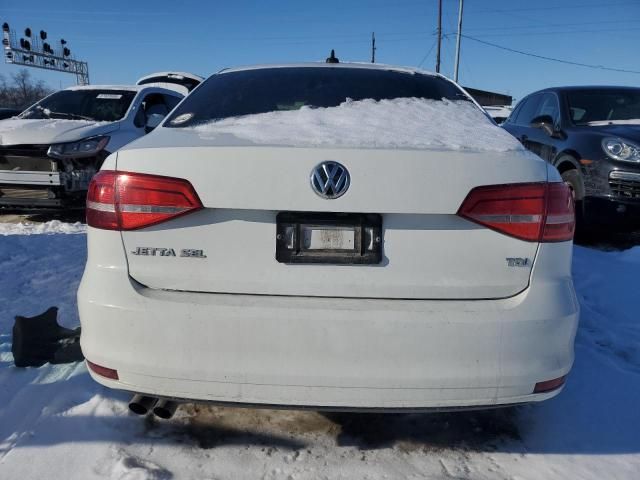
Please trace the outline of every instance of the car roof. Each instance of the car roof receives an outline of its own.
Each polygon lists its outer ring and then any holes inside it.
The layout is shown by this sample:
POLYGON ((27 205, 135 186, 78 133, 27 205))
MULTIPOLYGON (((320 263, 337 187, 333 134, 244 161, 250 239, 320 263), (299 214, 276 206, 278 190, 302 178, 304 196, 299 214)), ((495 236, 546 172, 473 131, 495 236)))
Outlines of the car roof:
POLYGON ((156 72, 142 77, 138 79, 137 84, 146 80, 151 79, 157 77, 165 76, 169 77, 174 76, 181 76, 192 80, 196 80, 200 83, 203 79, 201 76, 186 72, 178 71, 163 71, 161 72, 156 72))
POLYGON ((145 90, 151 90, 151 89, 179 94, 185 97, 185 93, 177 89, 170 88, 170 86, 155 84, 146 84, 142 85, 86 85, 72 86, 65 89, 66 90, 103 90, 126 91, 139 92, 145 90))
POLYGON ((440 74, 429 71, 416 68, 390 65, 378 63, 350 62, 337 63, 315 62, 302 62, 300 63, 264 64, 234 67, 221 70, 217 73, 228 73, 242 71, 266 69, 279 68, 353 68, 384 71, 391 71, 414 74, 416 73, 449 79, 440 74))
POLYGON ((121 85, 80 85, 68 87, 64 90, 117 90, 138 91, 142 90, 143 86, 121 85))
POLYGON ((562 92, 577 91, 600 90, 640 90, 640 87, 628 86, 604 85, 579 85, 575 86, 568 86, 550 87, 530 93, 528 96, 539 93, 552 92, 562 92))

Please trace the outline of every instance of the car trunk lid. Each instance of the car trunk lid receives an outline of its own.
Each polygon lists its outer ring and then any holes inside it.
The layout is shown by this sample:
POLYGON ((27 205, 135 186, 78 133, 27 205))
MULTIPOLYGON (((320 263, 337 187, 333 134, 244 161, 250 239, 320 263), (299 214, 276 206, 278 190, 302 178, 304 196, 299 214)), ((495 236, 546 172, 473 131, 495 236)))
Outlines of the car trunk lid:
POLYGON ((458 210, 472 188, 484 185, 547 181, 547 170, 544 162, 524 152, 472 152, 439 150, 349 149, 262 147, 211 147, 147 148, 120 151, 117 161, 118 170, 184 178, 192 184, 204 208, 196 212, 157 225, 122 233, 131 278, 151 288, 200 292, 341 297, 429 299, 481 299, 510 297, 527 288, 538 243, 520 240, 484 227, 457 215, 458 210), (329 263, 288 264, 276 259, 277 215, 289 212, 323 214, 368 214, 380 216, 382 253, 379 263, 361 265, 329 263), (318 164, 328 161, 338 162, 349 171, 351 182, 346 194, 334 199, 321 198, 312 188, 311 173, 318 164))

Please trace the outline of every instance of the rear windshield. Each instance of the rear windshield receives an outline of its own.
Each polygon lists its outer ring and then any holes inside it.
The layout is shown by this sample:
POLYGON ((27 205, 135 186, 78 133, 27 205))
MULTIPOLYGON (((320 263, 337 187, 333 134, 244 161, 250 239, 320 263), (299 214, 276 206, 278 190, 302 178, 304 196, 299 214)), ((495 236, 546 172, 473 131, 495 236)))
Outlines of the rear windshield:
POLYGON ((49 118, 101 121, 114 122, 124 117, 136 93, 136 91, 103 89, 80 89, 78 90, 61 90, 45 98, 22 113, 21 118, 34 119, 40 119, 49 118))
POLYGON ((470 100, 453 83, 438 77, 421 74, 359 68, 303 67, 287 67, 250 70, 218 74, 212 76, 182 102, 165 123, 165 127, 183 127, 233 117, 277 111, 297 110, 304 106, 314 108, 336 107, 348 100, 412 98, 463 100, 470 100))
POLYGON ((631 120, 640 119, 640 89, 632 89, 601 89, 568 91, 567 96, 571 118, 575 125, 587 125, 592 122, 631 120))

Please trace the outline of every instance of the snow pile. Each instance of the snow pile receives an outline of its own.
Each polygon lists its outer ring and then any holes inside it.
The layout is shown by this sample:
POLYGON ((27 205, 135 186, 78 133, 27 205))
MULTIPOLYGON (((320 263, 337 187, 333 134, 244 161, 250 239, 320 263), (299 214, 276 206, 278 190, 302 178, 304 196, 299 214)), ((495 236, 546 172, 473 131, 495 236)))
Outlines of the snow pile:
POLYGON ((86 232, 86 225, 80 222, 71 223, 67 223, 56 220, 40 223, 0 223, 0 236, 17 235, 32 235, 43 234, 47 235, 56 234, 80 234, 86 232))
POLYGON ((492 123, 481 110, 468 101, 441 101, 411 98, 398 98, 390 100, 376 100, 348 101, 337 107, 325 108, 302 107, 298 110, 273 112, 229 118, 192 127, 202 139, 219 139, 228 135, 257 144, 307 147, 388 148, 423 149, 443 148, 461 150, 502 151, 518 150, 522 148, 518 141, 505 131, 492 123))
POLYGON ((636 280, 640 265, 640 246, 624 252, 605 252, 576 247, 574 258, 574 277, 582 314, 576 345, 576 362, 564 391, 552 401, 511 410, 424 415, 332 414, 191 406, 182 406, 172 421, 143 420, 127 413, 128 394, 103 388, 91 380, 83 364, 46 366, 19 370, 12 366, 11 335, 14 314, 32 316, 55 304, 60 307, 59 318, 64 326, 75 326, 78 320, 75 297, 86 256, 85 235, 11 235, 0 239, 0 304, 0 479, 37 479, 237 479, 428 479, 459 478, 479 480, 561 480, 637 479, 640 468, 640 410, 637 403, 640 396, 640 289, 636 280))

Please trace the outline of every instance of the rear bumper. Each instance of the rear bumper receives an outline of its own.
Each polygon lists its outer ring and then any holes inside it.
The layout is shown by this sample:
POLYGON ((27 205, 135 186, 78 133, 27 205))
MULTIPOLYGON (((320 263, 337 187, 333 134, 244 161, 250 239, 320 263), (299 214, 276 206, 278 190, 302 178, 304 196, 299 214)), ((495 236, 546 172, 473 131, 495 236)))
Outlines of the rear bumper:
POLYGON ((102 231, 89 235, 89 259, 77 297, 82 327, 81 346, 86 357, 94 363, 118 370, 119 380, 111 380, 92 374, 97 381, 109 387, 160 396, 203 401, 345 409, 424 409, 488 407, 543 400, 554 396, 558 391, 533 395, 535 383, 567 375, 573 362, 573 343, 577 325, 578 307, 571 279, 566 273, 571 244, 544 244, 533 271, 544 268, 546 274, 520 295, 500 300, 468 301, 379 300, 192 293, 152 290, 129 279, 118 233, 102 231), (93 244, 99 235, 101 244, 93 244))

